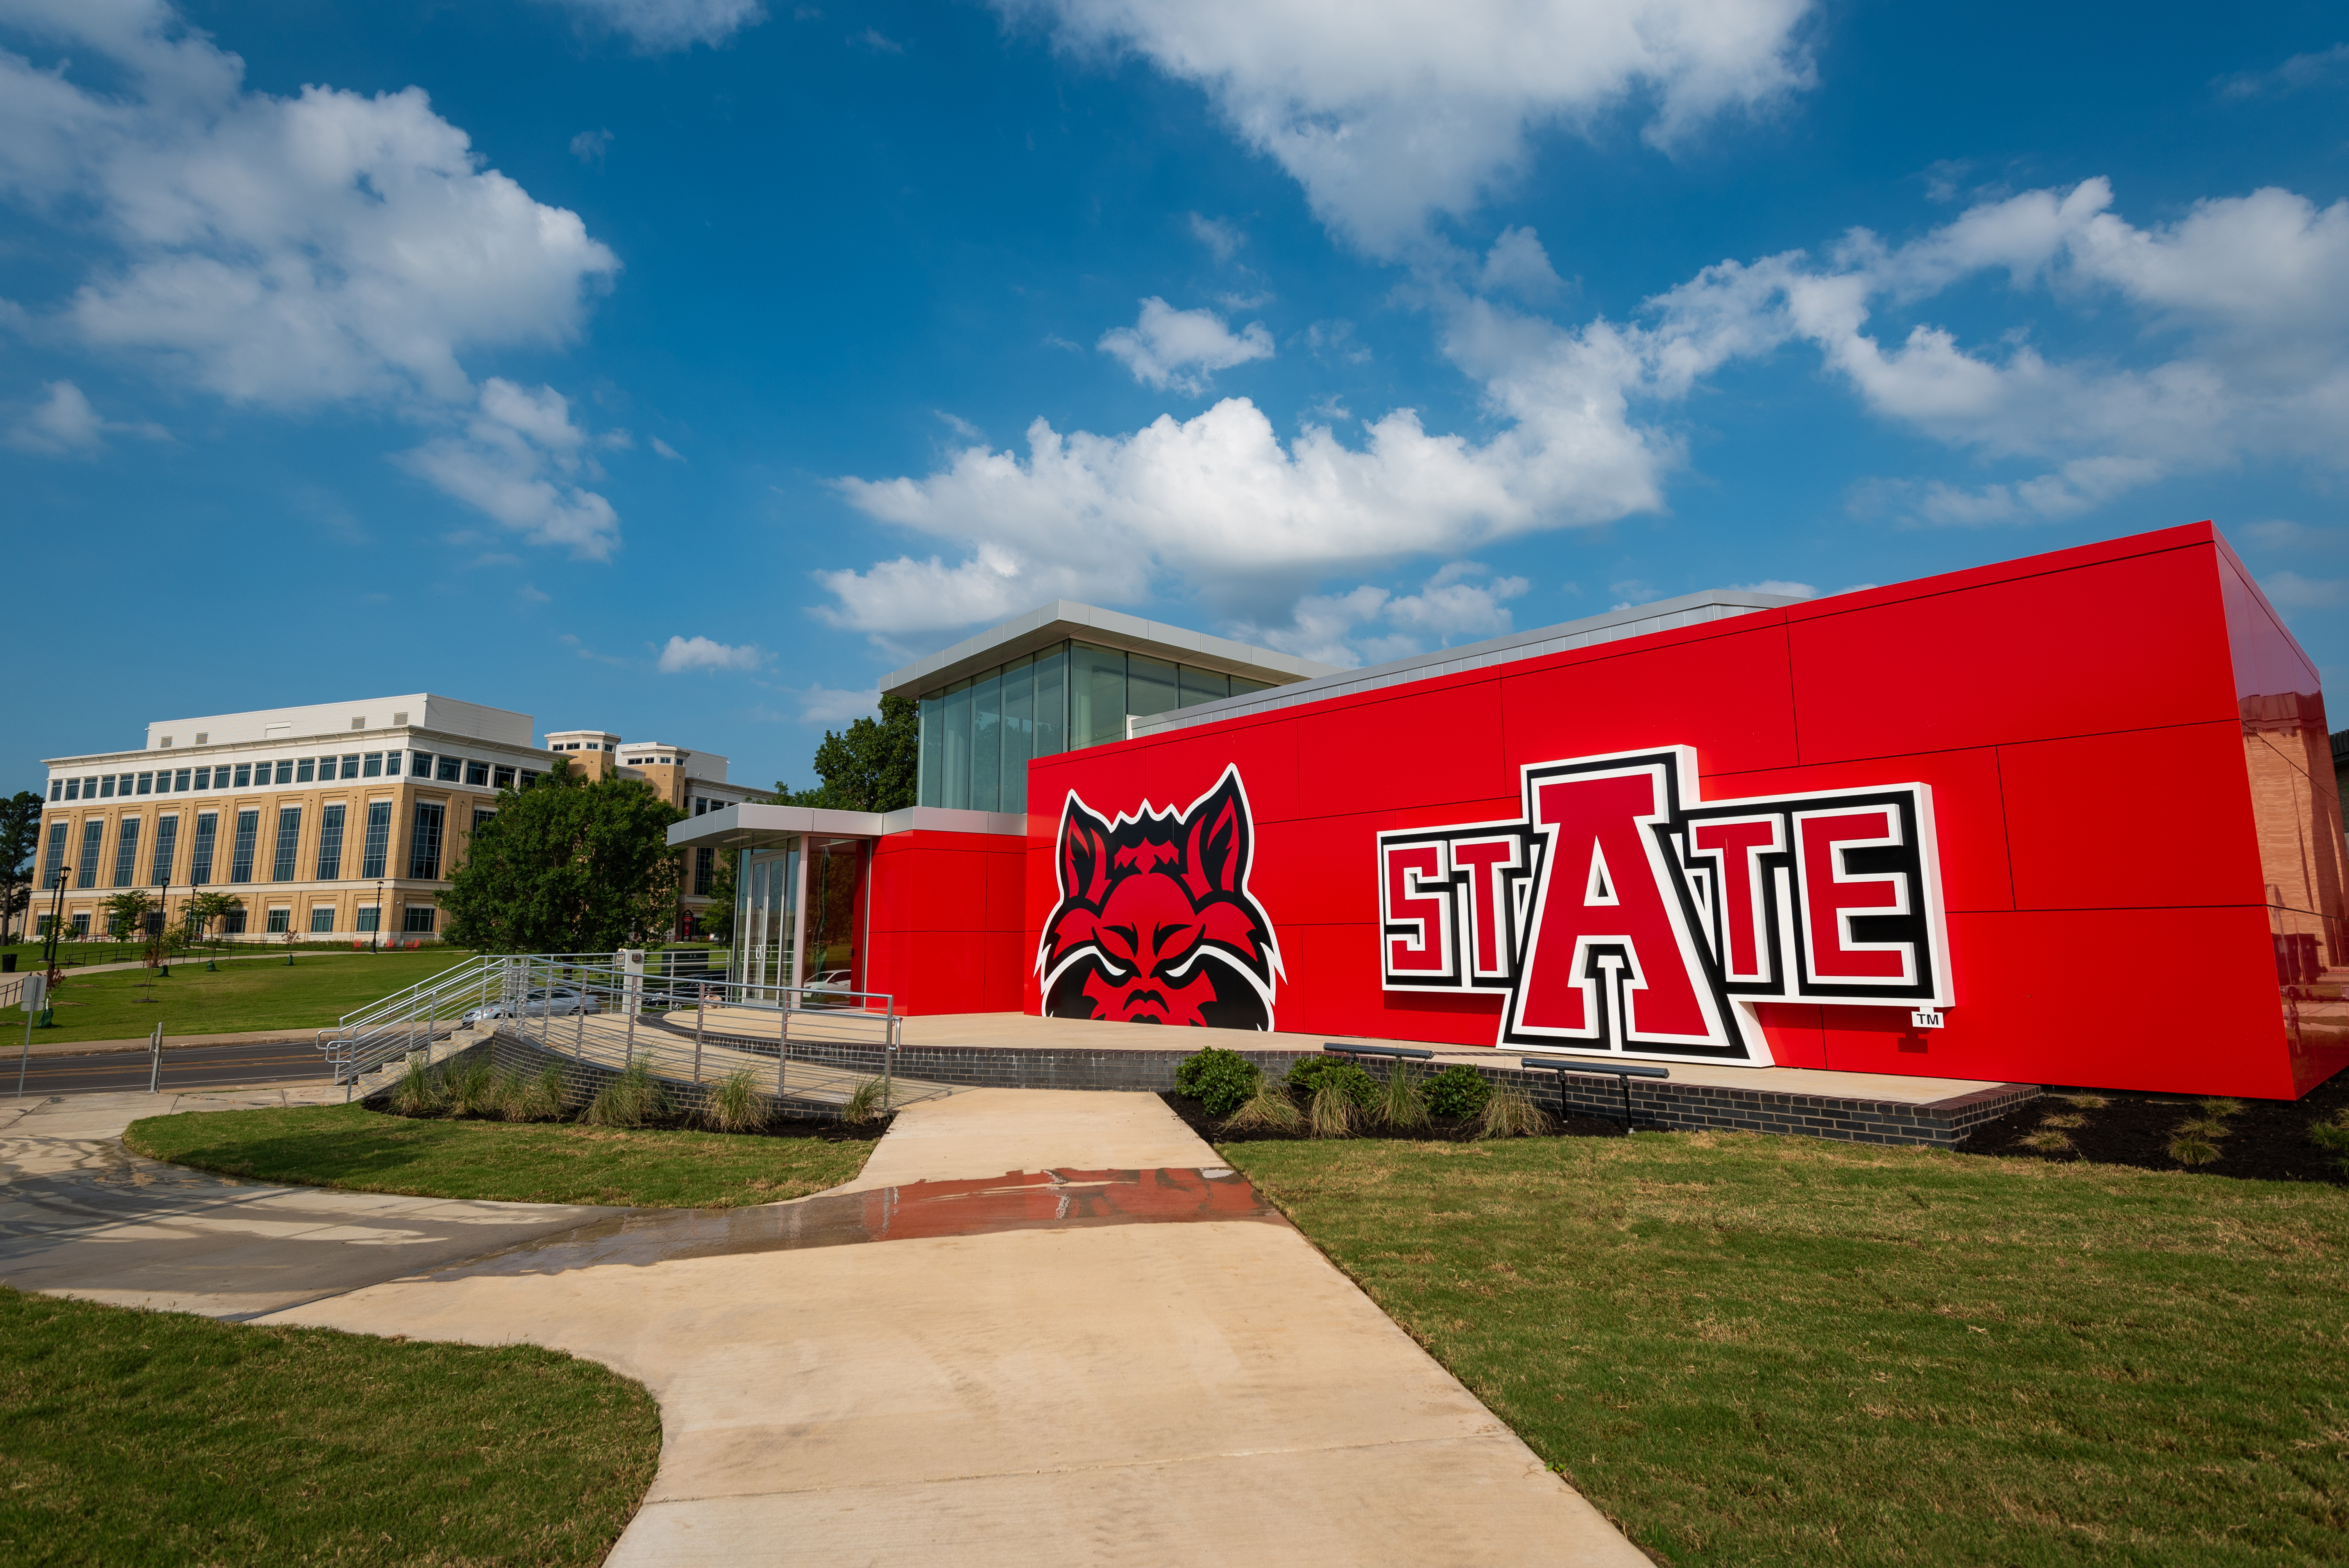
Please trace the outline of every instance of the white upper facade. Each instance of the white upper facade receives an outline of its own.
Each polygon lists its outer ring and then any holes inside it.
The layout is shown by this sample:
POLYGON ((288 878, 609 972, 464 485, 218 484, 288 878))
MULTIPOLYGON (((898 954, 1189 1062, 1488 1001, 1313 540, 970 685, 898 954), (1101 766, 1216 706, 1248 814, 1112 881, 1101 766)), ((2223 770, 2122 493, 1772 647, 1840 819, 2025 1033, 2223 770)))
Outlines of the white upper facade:
POLYGON ((146 750, 321 738, 370 730, 416 728, 533 750, 533 716, 421 693, 155 721, 147 726, 146 750))

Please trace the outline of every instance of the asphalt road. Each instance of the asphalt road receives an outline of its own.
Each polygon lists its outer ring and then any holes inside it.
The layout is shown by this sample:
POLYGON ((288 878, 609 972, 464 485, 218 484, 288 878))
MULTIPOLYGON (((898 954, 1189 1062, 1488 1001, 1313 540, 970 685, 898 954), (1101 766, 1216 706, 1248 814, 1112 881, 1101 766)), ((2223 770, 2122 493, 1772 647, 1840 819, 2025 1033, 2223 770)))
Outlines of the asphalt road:
MULTIPOLYGON (((322 1054, 305 1042, 298 1043, 168 1047, 162 1054, 160 1088, 173 1089, 321 1080, 328 1077, 322 1054)), ((27 1097, 108 1091, 148 1089, 152 1058, 148 1052, 135 1050, 32 1057, 25 1074, 24 1088, 27 1097)), ((17 1054, 0 1049, 0 1096, 13 1096, 16 1088, 17 1054)))

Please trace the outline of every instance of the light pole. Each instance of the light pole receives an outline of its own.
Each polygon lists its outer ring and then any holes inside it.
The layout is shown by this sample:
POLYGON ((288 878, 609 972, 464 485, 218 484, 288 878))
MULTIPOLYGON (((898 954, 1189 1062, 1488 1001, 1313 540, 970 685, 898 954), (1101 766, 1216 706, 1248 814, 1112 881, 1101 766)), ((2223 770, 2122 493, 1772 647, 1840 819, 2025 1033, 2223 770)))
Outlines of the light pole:
MULTIPOLYGON (((46 987, 53 990, 58 976, 57 952, 61 937, 67 872, 61 865, 56 874, 52 913, 44 949, 43 971, 46 987)), ((45 993, 41 1026, 54 1026, 53 1006, 45 993)))
POLYGON ((384 900, 384 879, 378 878, 377 882, 378 901, 376 907, 375 928, 370 944, 370 952, 380 951, 380 943, 386 913, 384 900))

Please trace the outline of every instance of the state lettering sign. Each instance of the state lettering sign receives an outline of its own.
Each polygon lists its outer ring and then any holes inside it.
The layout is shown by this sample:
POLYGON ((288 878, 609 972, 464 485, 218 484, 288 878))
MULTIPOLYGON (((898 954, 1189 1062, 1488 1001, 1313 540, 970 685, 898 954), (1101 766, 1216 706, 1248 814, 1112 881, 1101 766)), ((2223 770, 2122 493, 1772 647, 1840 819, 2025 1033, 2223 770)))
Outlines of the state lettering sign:
POLYGON ((1770 1052, 1749 1004, 1768 1001, 1941 1008, 1951 1001, 1930 789, 1921 782, 1735 800, 1697 801, 1695 751, 1675 748, 1533 763, 1521 769, 1523 815, 1514 820, 1379 833, 1382 987, 1391 991, 1498 992, 1506 995, 1496 1043, 1673 1058, 1767 1063, 1770 1052))

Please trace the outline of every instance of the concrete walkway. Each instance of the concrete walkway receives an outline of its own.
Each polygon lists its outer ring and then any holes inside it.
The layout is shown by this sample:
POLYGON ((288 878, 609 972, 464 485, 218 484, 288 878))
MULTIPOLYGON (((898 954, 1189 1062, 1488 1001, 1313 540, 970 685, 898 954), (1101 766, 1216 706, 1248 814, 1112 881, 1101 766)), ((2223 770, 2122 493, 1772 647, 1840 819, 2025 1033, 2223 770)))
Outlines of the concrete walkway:
MULTIPOLYGON (((529 1340, 599 1359, 647 1384, 664 1412, 663 1460, 647 1501, 608 1561, 616 1565, 812 1562, 905 1564, 1502 1563, 1643 1564, 1647 1560, 1284 1222, 1248 1219, 1036 1229, 645 1261, 610 1248, 612 1224, 316 1301, 265 1320, 483 1343, 529 1340)), ((1217 1169, 1215 1157, 1154 1095, 980 1089, 906 1109, 853 1188, 867 1190, 1047 1169, 1217 1169)))

